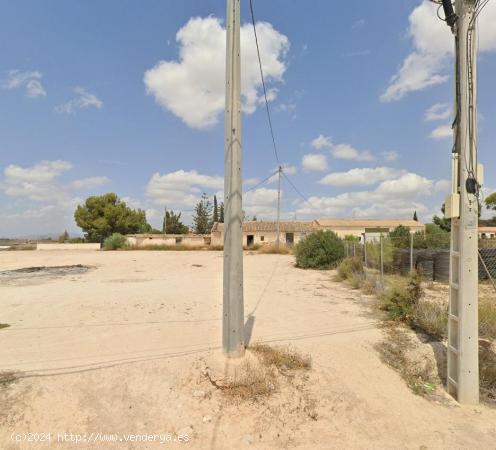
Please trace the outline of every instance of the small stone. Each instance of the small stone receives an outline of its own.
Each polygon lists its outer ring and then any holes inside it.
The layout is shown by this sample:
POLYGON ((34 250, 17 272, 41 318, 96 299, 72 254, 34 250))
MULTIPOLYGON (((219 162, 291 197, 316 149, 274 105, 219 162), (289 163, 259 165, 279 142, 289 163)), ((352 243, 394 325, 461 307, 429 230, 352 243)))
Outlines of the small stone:
POLYGON ((212 421, 212 417, 209 415, 207 415, 203 417, 203 423, 210 423, 212 421))
POLYGON ((247 445, 252 445, 254 441, 254 437, 251 435, 244 435, 242 439, 243 443, 247 445))
POLYGON ((191 426, 186 426, 177 431, 177 435, 180 436, 191 438, 193 437, 194 430, 193 429, 191 426))
POLYGON ((193 397, 198 398, 204 398, 206 394, 205 391, 201 390, 197 390, 193 391, 193 397))

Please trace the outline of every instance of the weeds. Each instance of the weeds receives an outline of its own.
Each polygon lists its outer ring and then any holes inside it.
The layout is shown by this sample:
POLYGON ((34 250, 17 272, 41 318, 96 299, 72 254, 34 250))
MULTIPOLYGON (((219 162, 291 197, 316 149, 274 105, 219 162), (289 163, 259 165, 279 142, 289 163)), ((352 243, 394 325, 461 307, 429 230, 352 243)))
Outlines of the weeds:
POLYGON ((264 245, 260 247, 258 253, 263 254, 292 254, 293 250, 293 248, 287 245, 283 244, 281 244, 278 246, 274 244, 270 244, 268 245, 264 245))
POLYGON ((496 340, 496 302, 488 297, 481 297, 479 303, 479 334, 481 337, 496 340))
POLYGON ((421 278, 419 272, 415 272, 410 275, 405 285, 403 280, 399 280, 385 291, 380 297, 380 308, 388 313, 389 318, 393 320, 401 320, 403 321, 411 319, 415 308, 417 306, 422 295, 421 278))
POLYGON ((434 365, 432 361, 428 359, 421 361, 413 361, 408 356, 408 351, 412 349, 412 344, 405 330, 397 327, 394 327, 387 330, 387 339, 377 345, 377 349, 383 362, 397 370, 415 394, 420 395, 424 395, 433 389, 436 381, 432 375, 434 372, 434 365))
POLYGON ((274 366, 279 370, 309 370, 311 367, 311 359, 309 355, 303 355, 290 347, 274 347, 264 344, 256 344, 250 347, 250 348, 262 361, 266 366, 274 366))
POLYGON ((207 377, 211 384, 225 395, 232 399, 244 401, 256 400, 263 397, 268 397, 277 391, 279 378, 277 374, 282 374, 286 375, 289 372, 308 370, 311 368, 311 360, 309 356, 301 354, 295 350, 289 347, 274 347, 264 344, 255 344, 249 348, 255 357, 246 360, 238 367, 236 367, 232 375, 221 381, 216 381, 207 373, 207 377))
POLYGON ((481 391, 483 398, 496 402, 496 353, 491 348, 490 342, 480 343, 479 350, 479 371, 481 391))
POLYGON ((337 267, 337 272, 336 281, 351 280, 355 278, 363 281, 364 275, 364 268, 363 263, 360 257, 348 257, 343 260, 337 267))
POLYGON ((9 385, 13 383, 18 380, 18 375, 16 372, 12 371, 8 371, 4 372, 0 372, 0 386, 4 387, 9 385))
POLYGON ((422 301, 415 306, 412 313, 412 321, 413 325, 429 335, 439 340, 443 340, 447 336, 448 313, 447 306, 442 306, 436 303, 426 301, 422 301))

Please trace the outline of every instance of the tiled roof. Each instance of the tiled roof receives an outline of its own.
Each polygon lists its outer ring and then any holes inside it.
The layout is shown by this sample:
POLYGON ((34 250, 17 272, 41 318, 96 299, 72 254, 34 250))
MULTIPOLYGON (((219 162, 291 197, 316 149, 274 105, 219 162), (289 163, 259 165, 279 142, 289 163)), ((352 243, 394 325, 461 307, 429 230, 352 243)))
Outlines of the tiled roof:
POLYGON ((316 222, 319 226, 331 228, 335 227, 352 228, 394 228, 400 225, 413 228, 423 228, 425 224, 409 219, 335 219, 318 219, 316 222))
POLYGON ((481 226, 483 227, 479 227, 479 232, 491 232, 496 233, 496 226, 491 227, 489 226, 481 226))
MULTIPOLYGON (((268 221, 252 221, 243 223, 243 232, 275 232, 277 229, 277 222, 268 221)), ((280 222, 280 232, 310 232, 315 231, 315 226, 314 222, 309 222, 292 221, 288 222, 280 222)), ((224 228, 224 223, 215 223, 212 229, 212 232, 218 231, 222 232, 224 228)))

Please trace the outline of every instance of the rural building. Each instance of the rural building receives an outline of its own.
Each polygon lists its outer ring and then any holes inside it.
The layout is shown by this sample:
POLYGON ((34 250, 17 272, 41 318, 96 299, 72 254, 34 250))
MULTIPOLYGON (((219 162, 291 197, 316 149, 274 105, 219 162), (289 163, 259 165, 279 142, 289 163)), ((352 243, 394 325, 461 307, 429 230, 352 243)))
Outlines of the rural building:
POLYGON ((417 221, 410 219, 403 220, 399 219, 319 219, 315 221, 315 229, 327 230, 335 232, 339 237, 343 238, 350 235, 360 239, 363 244, 365 234, 369 240, 383 233, 388 233, 400 225, 407 227, 412 233, 425 230, 425 225, 417 221))
POLYGON ((479 227, 479 238, 484 239, 495 239, 496 237, 496 227, 479 227))
POLYGON ((126 236, 128 244, 132 246, 143 247, 150 246, 165 245, 172 246, 179 245, 191 247, 206 246, 210 245, 210 235, 186 234, 134 234, 126 236))
MULTIPOLYGON (((249 247, 256 244, 262 245, 275 243, 277 239, 277 222, 273 221, 251 221, 243 223, 243 245, 249 247)), ((292 221, 290 222, 280 222, 280 242, 283 244, 292 245, 299 242, 305 236, 317 230, 314 222, 309 222, 292 221)), ((211 246, 221 246, 224 242, 224 223, 215 223, 212 229, 211 237, 211 246)))

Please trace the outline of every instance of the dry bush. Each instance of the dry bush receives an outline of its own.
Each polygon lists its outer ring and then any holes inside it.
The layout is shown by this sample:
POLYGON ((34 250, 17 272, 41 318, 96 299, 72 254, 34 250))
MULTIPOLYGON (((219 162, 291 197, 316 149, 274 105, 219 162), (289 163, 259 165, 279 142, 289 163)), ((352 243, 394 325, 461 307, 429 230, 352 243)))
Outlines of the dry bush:
POLYGON ((491 347, 490 342, 482 342, 479 346, 479 369, 481 393, 484 399, 492 402, 496 402, 496 354, 491 347))
POLYGON ((481 297, 479 303, 479 307, 478 311, 479 315, 479 332, 480 336, 485 338, 492 339, 496 339, 496 304, 495 300, 488 297, 481 297))
POLYGON ((302 355, 296 350, 288 346, 286 347, 274 347, 264 344, 256 344, 250 347, 250 348, 261 360, 266 366, 275 366, 279 371, 290 370, 309 370, 311 367, 311 357, 308 355, 302 355))
POLYGON ((355 277, 361 277, 363 280, 364 274, 364 268, 363 263, 360 257, 348 257, 343 260, 337 267, 337 273, 336 280, 339 281, 345 280, 349 280, 355 277))
POLYGON ((3 372, 0 372, 0 386, 6 386, 15 382, 18 378, 18 373, 13 371, 7 371, 3 372))
POLYGON ((292 254, 293 248, 289 246, 284 244, 280 244, 278 248, 277 245, 273 244, 268 244, 270 245, 264 245, 259 248, 258 252, 261 254, 292 254))
POLYGON ((1 323, 0 324, 0 329, 10 327, 10 326, 9 324, 1 323))
POLYGON ((424 395, 432 390, 436 381, 432 375, 435 369, 434 363, 429 358, 421 361, 415 361, 408 357, 408 351, 412 349, 412 343, 404 329, 394 327, 387 330, 386 339, 378 344, 376 347, 380 355, 382 361, 396 370, 416 395, 424 395))
POLYGON ((363 293, 367 295, 378 295, 380 288, 378 285, 378 279, 375 277, 371 276, 367 276, 364 280, 361 287, 363 293))
POLYGON ((441 340, 445 338, 447 334, 448 318, 448 308, 439 304, 427 301, 421 301, 413 308, 412 315, 412 319, 413 325, 417 327, 427 334, 436 338, 436 339, 441 340))
POLYGON ((243 362, 240 366, 236 368, 233 375, 219 382, 214 380, 207 374, 209 380, 213 386, 221 391, 225 396, 235 400, 249 401, 250 400, 255 401, 261 397, 267 397, 274 393, 277 387, 277 383, 276 374, 272 367, 269 368, 260 364, 254 363, 248 360, 243 362))

